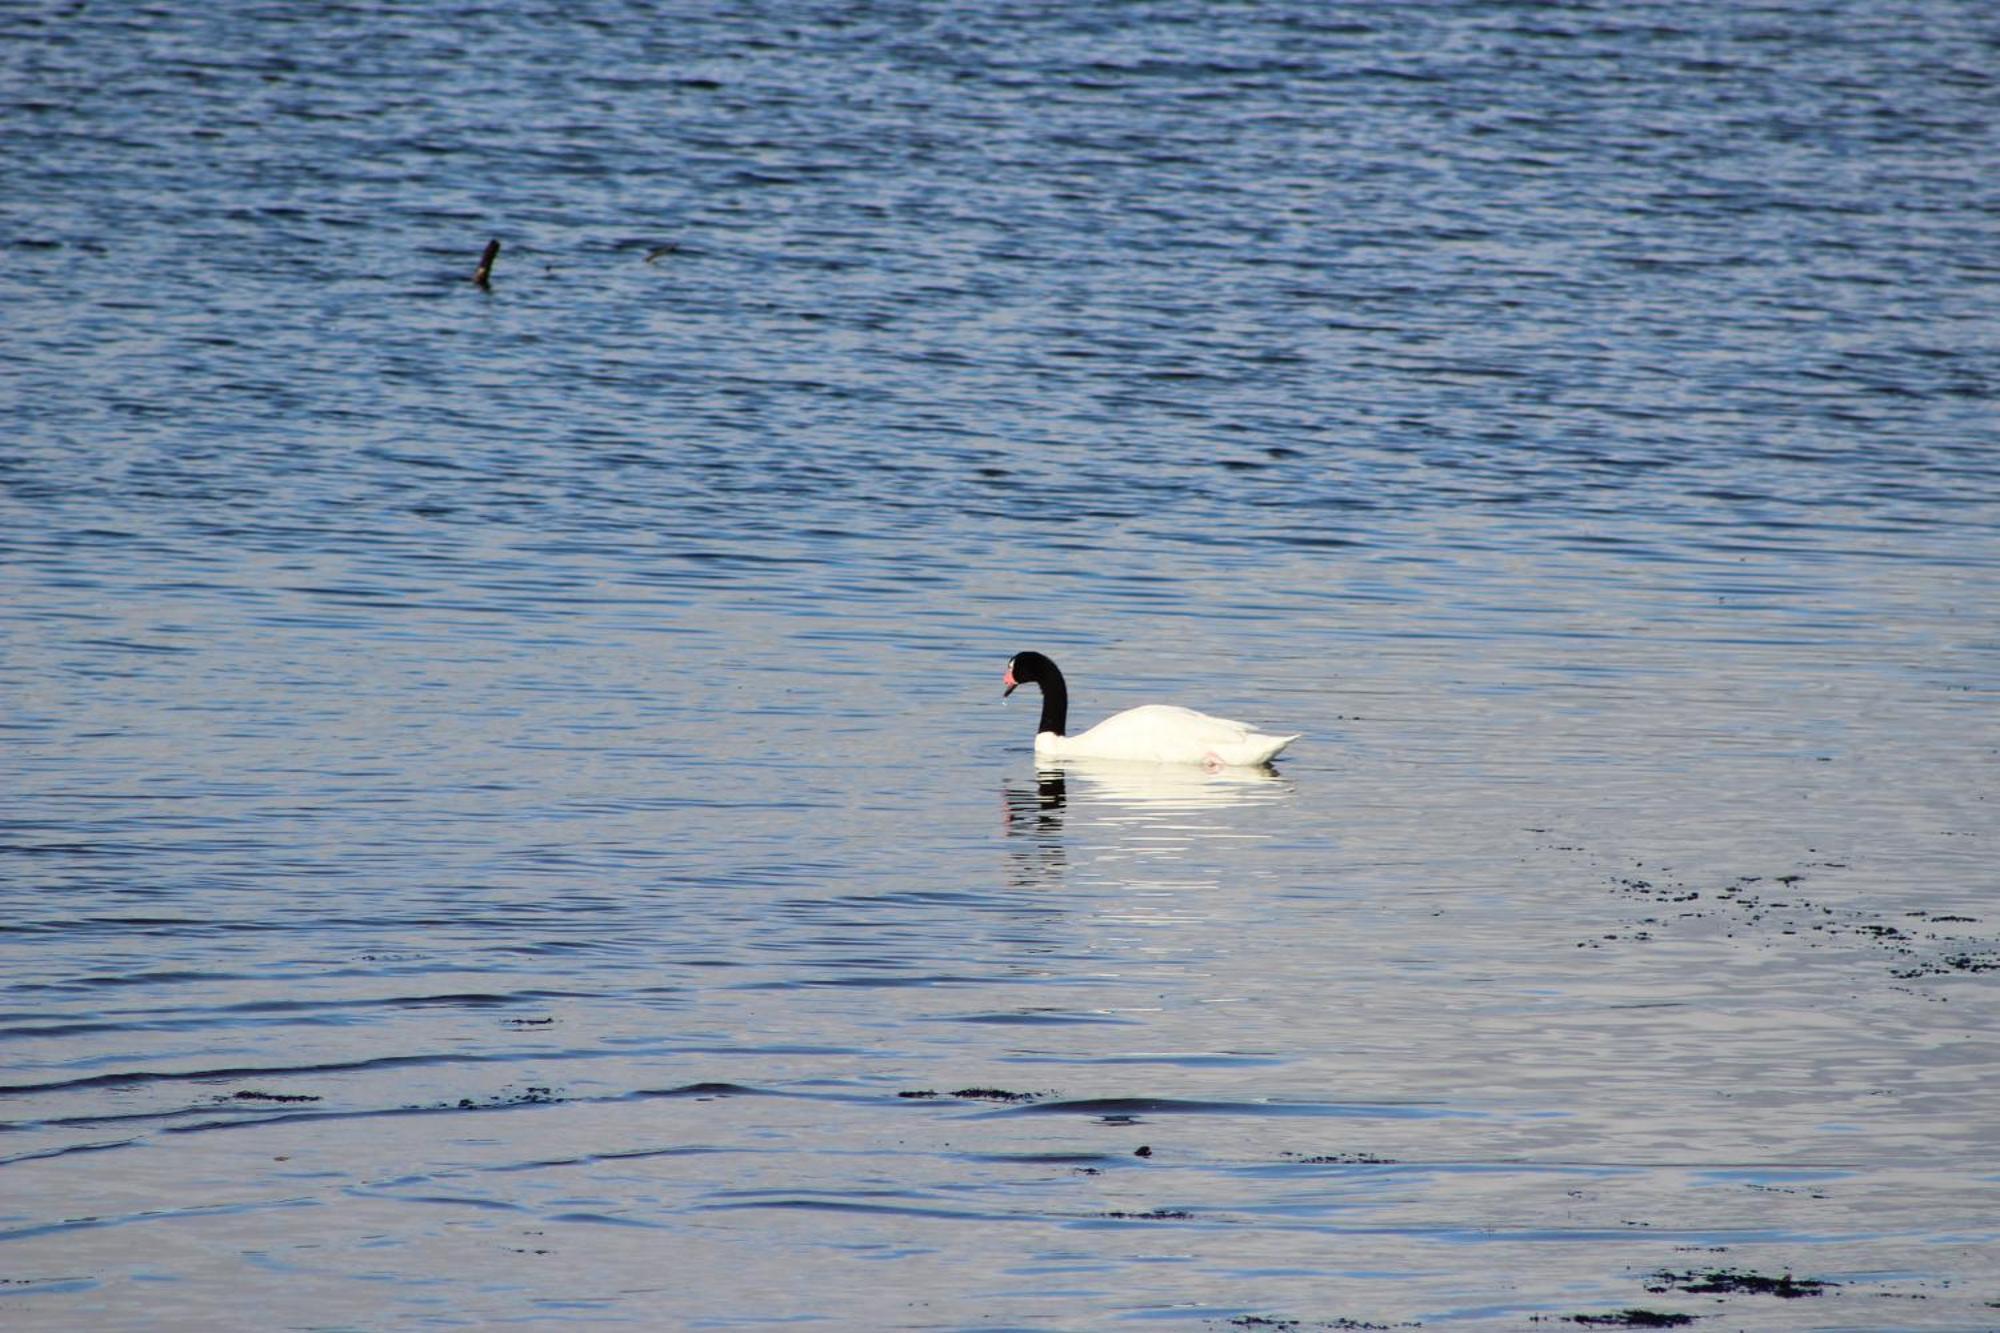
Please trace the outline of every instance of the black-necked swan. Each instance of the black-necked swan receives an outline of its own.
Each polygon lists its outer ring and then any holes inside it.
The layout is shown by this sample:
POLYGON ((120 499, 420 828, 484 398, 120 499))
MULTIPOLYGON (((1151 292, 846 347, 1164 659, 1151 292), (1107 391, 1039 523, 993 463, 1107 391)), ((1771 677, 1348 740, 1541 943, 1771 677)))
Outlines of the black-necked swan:
POLYGON ((1045 759, 1102 759, 1162 763, 1189 763, 1212 766, 1252 766, 1266 763, 1298 737, 1263 734, 1242 723, 1171 705, 1143 705, 1117 713, 1077 736, 1066 735, 1068 696, 1065 678, 1053 661, 1037 651, 1022 651, 1010 659, 1004 678, 1003 698, 1020 685, 1036 683, 1042 691, 1042 710, 1034 745, 1036 756, 1045 759))

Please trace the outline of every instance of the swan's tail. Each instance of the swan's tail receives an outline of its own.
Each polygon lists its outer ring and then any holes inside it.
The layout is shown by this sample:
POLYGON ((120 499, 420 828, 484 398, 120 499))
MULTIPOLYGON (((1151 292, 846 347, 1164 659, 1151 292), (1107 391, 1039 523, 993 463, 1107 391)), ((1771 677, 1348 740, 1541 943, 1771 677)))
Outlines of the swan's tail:
POLYGON ((1294 741, 1298 740, 1303 733, 1281 736, 1250 732, 1240 742, 1216 747, 1212 755, 1223 765, 1248 767, 1267 763, 1294 741))

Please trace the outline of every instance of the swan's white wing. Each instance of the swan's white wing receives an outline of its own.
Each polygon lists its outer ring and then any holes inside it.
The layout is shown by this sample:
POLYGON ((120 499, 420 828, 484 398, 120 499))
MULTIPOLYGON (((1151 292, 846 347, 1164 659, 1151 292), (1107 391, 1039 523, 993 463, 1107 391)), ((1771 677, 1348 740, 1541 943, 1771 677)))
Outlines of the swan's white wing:
POLYGON ((1144 705, 1114 715, 1075 737, 1037 737, 1037 752, 1058 756, 1091 757, 1149 762, 1253 765, 1267 761, 1297 736, 1272 736, 1258 733, 1247 724, 1172 705, 1144 705))

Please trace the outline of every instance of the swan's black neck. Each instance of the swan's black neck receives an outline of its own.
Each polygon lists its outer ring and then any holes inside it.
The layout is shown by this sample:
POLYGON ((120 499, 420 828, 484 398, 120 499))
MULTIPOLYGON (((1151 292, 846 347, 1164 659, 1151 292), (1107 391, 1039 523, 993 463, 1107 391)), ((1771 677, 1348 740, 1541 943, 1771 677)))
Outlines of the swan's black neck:
POLYGON ((1066 734, 1068 696, 1065 678, 1050 661, 1043 669, 1039 681, 1042 694, 1042 708, 1037 733, 1066 734))

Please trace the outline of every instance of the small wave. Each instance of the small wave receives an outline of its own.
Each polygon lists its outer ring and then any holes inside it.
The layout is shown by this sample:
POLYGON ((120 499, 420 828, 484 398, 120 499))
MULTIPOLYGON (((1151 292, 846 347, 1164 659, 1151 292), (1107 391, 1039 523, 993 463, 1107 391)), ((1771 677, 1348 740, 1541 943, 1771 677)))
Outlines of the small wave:
POLYGON ((1276 1117, 1378 1117, 1402 1119, 1439 1118, 1474 1114, 1427 1105, 1408 1103, 1335 1103, 1280 1101, 1215 1101, 1158 1097, 1107 1097, 1033 1102, 989 1113, 995 1115, 1059 1114, 1091 1116, 1112 1120, 1133 1120, 1147 1116, 1200 1115, 1276 1117))

